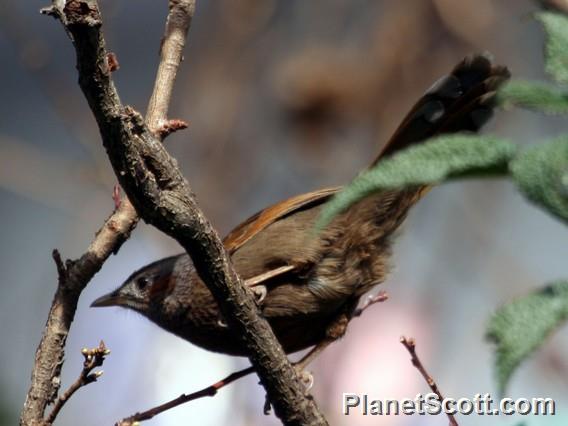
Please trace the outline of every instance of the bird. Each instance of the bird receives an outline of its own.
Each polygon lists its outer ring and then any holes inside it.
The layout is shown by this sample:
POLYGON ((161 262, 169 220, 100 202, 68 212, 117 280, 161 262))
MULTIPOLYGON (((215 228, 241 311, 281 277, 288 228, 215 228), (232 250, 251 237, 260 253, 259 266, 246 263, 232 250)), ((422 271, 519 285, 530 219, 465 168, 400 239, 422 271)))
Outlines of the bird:
MULTIPOLYGON (((322 231, 313 232, 321 211, 341 188, 326 188, 293 197, 267 207, 238 225, 224 238, 223 243, 235 269, 253 293, 262 315, 266 318, 285 352, 292 353, 312 347, 322 347, 342 336, 363 295, 385 280, 389 272, 393 241, 410 208, 428 191, 427 185, 372 193, 337 215, 322 231)), ((227 326, 212 294, 196 272, 189 255, 184 253, 156 261, 132 273, 119 288, 93 301, 92 307, 118 306, 136 311, 165 330, 206 350, 236 356, 246 356, 247 352, 240 338, 227 326)), ((370 167, 406 148, 438 135, 459 132, 477 132, 492 116, 498 88, 511 76, 506 66, 494 65, 488 54, 472 54, 460 61, 449 74, 440 79, 415 103, 370 167)))

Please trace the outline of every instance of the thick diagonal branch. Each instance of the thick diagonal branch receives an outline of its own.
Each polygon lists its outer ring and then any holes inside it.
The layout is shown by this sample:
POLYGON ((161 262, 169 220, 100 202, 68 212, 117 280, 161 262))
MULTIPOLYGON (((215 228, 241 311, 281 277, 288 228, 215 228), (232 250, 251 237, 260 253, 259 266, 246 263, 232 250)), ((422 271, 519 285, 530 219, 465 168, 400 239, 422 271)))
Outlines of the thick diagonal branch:
POLYGON ((198 206, 195 197, 173 158, 168 154, 158 139, 149 131, 141 116, 131 109, 122 105, 114 86, 106 59, 107 53, 100 29, 102 24, 96 1, 90 0, 75 0, 66 2, 62 21, 73 40, 77 55, 77 68, 79 72, 79 82, 98 124, 103 142, 114 170, 123 188, 143 219, 177 240, 193 259, 197 271, 212 292, 232 330, 241 337, 256 370, 278 415, 286 425, 326 424, 314 401, 307 396, 295 370, 288 361, 266 320, 260 316, 256 304, 234 270, 217 234, 198 206))

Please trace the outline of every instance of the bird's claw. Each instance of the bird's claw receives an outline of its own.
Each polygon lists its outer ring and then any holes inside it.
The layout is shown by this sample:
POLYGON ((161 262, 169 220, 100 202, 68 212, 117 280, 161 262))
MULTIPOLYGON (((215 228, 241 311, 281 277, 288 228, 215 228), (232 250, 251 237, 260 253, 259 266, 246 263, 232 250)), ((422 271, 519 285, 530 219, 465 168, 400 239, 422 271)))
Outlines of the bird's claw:
MULTIPOLYGON (((250 288, 253 294, 257 306, 260 306, 264 300, 267 294, 267 291, 266 286, 262 285, 257 285, 255 286, 250 288)), ((226 323, 223 318, 219 318, 217 321, 217 325, 221 327, 226 328, 228 327, 226 323)))
POLYGON ((267 293, 267 289, 266 286, 262 285, 257 285, 253 287, 251 287, 251 290, 255 298, 255 300, 256 304, 260 306, 266 297, 267 293))
MULTIPOLYGON (((301 366, 297 365, 293 365, 293 366, 297 373, 302 383, 305 387, 305 396, 309 396, 309 393, 312 388, 314 384, 314 379, 312 374, 308 371, 304 370, 301 366)), ((269 415, 271 410, 271 404, 268 398, 268 395, 266 395, 263 410, 264 415, 269 415)))
POLYGON ((305 395, 307 396, 312 388, 314 384, 314 379, 312 373, 301 368, 297 366, 294 366, 302 384, 305 386, 305 395))
POLYGON ((305 394, 308 395, 314 384, 314 378, 311 372, 303 370, 300 374, 301 381, 302 381, 305 386, 305 394))

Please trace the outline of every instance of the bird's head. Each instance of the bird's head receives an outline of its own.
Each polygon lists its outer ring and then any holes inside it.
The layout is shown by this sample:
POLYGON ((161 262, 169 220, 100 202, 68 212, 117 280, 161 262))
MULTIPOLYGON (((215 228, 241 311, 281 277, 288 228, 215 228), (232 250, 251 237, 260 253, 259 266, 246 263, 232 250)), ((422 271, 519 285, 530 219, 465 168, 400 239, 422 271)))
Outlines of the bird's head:
POLYGON ((153 316, 158 312, 163 312, 164 306, 168 304, 174 293, 180 289, 186 282, 188 267, 193 268, 189 259, 184 259, 185 256, 172 256, 152 263, 136 271, 119 287, 113 291, 98 298, 92 303, 90 307, 106 307, 117 306, 127 308, 138 312, 154 320, 153 316))

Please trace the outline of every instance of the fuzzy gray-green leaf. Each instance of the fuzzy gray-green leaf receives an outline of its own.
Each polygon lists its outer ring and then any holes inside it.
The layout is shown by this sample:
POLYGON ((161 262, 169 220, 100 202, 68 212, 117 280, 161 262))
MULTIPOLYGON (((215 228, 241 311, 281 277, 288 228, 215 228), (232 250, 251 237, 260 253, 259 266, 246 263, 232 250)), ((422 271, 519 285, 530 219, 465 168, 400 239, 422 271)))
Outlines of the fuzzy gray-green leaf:
POLYGON ((451 178, 472 176, 502 175, 507 173, 508 163, 516 152, 516 148, 513 144, 498 138, 490 136, 480 136, 465 134, 456 134, 438 137, 407 149, 391 157, 380 161, 373 169, 363 172, 331 200, 322 212, 316 226, 319 230, 324 227, 338 214, 365 197, 373 193, 385 190, 420 185, 426 185, 435 184, 451 178))
POLYGON ((512 177, 526 197, 534 203, 566 222, 568 222, 568 136, 564 136, 552 142, 537 145, 526 150, 513 160, 510 165, 512 177))
POLYGON ((568 318, 568 281, 557 281, 527 296, 509 303, 500 308, 491 319, 487 329, 487 337, 496 344, 495 372, 499 390, 503 394, 511 376, 521 362, 525 359, 544 342, 547 336, 568 318))
POLYGON ((545 49, 545 70, 557 81, 564 84, 568 83, 568 18, 562 14, 551 12, 542 12, 537 14, 537 19, 543 24, 547 38, 545 49))
POLYGON ((498 101, 505 107, 512 105, 524 108, 543 112, 549 114, 564 114, 568 113, 568 94, 560 89, 545 83, 522 80, 511 80, 499 90, 498 97, 498 101))

